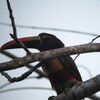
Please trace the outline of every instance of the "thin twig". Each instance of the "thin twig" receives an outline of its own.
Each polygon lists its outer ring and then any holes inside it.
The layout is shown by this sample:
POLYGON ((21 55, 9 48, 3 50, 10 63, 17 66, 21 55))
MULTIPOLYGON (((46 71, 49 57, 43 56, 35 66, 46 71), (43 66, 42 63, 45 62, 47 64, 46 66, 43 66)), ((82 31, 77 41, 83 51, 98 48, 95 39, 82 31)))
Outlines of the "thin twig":
MULTIPOLYGON (((21 47, 28 53, 26 54, 31 54, 29 50, 27 48, 22 42, 18 40, 17 36, 17 32, 14 19, 13 15, 12 11, 13 13, 9 0, 5 0, 7 1, 7 5, 9 13, 9 16, 11 21, 13 32, 13 34, 10 34, 13 39, 20 45, 21 45, 21 47)), ((34 72, 32 71, 33 70, 29 71, 21 75, 23 76, 16 78, 11 79, 13 78, 9 77, 11 76, 4 72, 2 72, 0 73, 8 79, 8 81, 12 82, 19 81, 24 79, 29 75, 31 74, 28 72, 32 72, 30 73, 34 72)))
POLYGON ((79 57, 80 53, 79 54, 78 53, 74 59, 74 61, 79 57))
POLYGON ((0 72, 9 70, 23 67, 24 65, 38 61, 44 61, 50 59, 56 58, 62 56, 66 56, 75 54, 93 52, 100 52, 100 43, 93 43, 89 44, 79 45, 67 47, 63 48, 55 49, 47 51, 45 51, 37 53, 31 53, 31 55, 29 55, 22 57, 14 59, 14 60, 2 63, 0 63, 0 72))
POLYGON ((12 11, 13 13, 9 0, 7 0, 7 5, 9 12, 9 14, 10 18, 13 31, 13 34, 10 34, 13 39, 25 50, 27 54, 31 54, 31 53, 27 48, 17 37, 17 31, 14 18, 13 15, 12 11))
POLYGON ((12 11, 13 12, 11 8, 11 6, 9 0, 7 0, 7 5, 9 12, 9 17, 10 17, 13 30, 13 34, 17 37, 17 32, 14 19, 13 15, 12 11))
POLYGON ((10 34, 10 35, 21 47, 25 50, 27 54, 31 54, 31 53, 25 45, 13 34, 10 34))
MULTIPOLYGON (((100 35, 97 36, 91 40, 92 41, 88 43, 93 43, 96 39, 100 37, 100 35)), ((80 53, 78 54, 77 55, 74 59, 74 62, 77 58, 78 56, 79 58, 80 53)))
POLYGON ((34 71, 43 64, 43 62, 39 62, 39 63, 28 71, 23 74, 19 77, 10 78, 12 77, 5 72, 1 72, 1 74, 7 78, 9 82, 13 83, 14 82, 18 82, 24 80, 26 78, 34 71))
MULTIPOLYGON (((35 71, 38 75, 37 79, 38 78, 48 78, 46 74, 42 71, 38 69, 35 70, 35 71)), ((0 51, 1 53, 13 59, 19 58, 17 56, 7 51, 0 51)), ((29 64, 25 65, 25 66, 30 69, 34 67, 35 66, 33 66, 29 64)))
POLYGON ((96 39, 100 37, 100 35, 98 35, 98 36, 93 39, 92 39, 90 43, 93 43, 96 39))

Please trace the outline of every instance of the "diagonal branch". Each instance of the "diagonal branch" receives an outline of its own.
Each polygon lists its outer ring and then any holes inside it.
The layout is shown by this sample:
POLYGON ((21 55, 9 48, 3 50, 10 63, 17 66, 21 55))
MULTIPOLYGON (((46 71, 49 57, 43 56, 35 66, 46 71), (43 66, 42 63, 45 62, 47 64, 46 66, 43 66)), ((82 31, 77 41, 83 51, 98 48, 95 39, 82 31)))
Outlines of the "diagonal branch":
POLYGON ((97 92, 100 91, 100 75, 97 75, 97 76, 91 79, 89 79, 89 80, 78 84, 74 86, 70 89, 63 93, 53 98, 52 100, 81 100, 86 97, 88 97, 97 92))
POLYGON ((11 61, 10 61, 3 63, 0 64, 0 72, 13 69, 19 68, 29 63, 31 63, 37 61, 41 61, 54 58, 62 56, 66 56, 75 54, 80 53, 96 52, 99 52, 100 50, 100 43, 91 43, 93 44, 88 44, 73 46, 62 48, 52 50, 46 51, 39 53, 33 53, 24 57, 18 58, 11 61))
MULTIPOLYGON (((42 71, 38 69, 35 70, 35 71, 38 75, 37 79, 38 78, 47 78, 47 75, 42 71)), ((11 58, 14 59, 19 58, 13 54, 9 53, 11 52, 5 51, 1 51, 2 54, 6 55, 6 56, 11 58)), ((32 69, 33 67, 34 66, 28 64, 24 66, 28 67, 26 68, 32 69)))
MULTIPOLYGON (((92 43, 98 38, 100 38, 100 35, 96 36, 95 38, 93 38, 91 42, 88 43, 92 43)), ((80 54, 79 54, 74 58, 74 62, 78 56, 79 57, 80 54)))
POLYGON ((44 63, 42 62, 39 63, 33 67, 28 71, 23 74, 19 77, 17 77, 11 78, 10 75, 6 74, 8 73, 2 72, 0 73, 7 78, 9 82, 13 83, 14 82, 18 82, 25 79, 26 78, 31 74, 32 74, 33 70, 34 71, 44 63))

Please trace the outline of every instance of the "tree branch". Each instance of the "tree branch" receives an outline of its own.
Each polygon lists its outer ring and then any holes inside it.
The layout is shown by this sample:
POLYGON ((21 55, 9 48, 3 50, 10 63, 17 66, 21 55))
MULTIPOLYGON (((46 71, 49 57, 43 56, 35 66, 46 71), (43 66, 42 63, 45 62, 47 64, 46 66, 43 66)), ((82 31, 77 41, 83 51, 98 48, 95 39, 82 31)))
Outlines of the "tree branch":
POLYGON ((100 43, 91 43, 93 44, 88 44, 73 46, 62 48, 52 50, 46 51, 39 53, 33 53, 24 57, 18 58, 11 61, 10 61, 3 63, 0 64, 0 72, 13 69, 19 68, 29 63, 31 63, 37 61, 41 61, 54 58, 62 56, 66 56, 75 54, 80 53, 96 52, 100 51, 100 43))
MULTIPOLYGON (((7 55, 9 55, 7 56, 14 59, 19 57, 16 57, 16 56, 12 54, 7 51, 1 51, 2 54, 7 55)), ((41 72, 40 70, 36 69, 35 71, 40 75, 36 78, 40 77, 38 78, 45 77, 47 78, 48 77, 44 74, 46 73, 41 72)), ((91 98, 93 100, 100 100, 100 98, 95 95, 88 97, 91 98)), ((29 65, 25 65, 29 67, 27 68, 32 68, 34 66, 29 65)), ((20 81, 19 78, 18 81, 20 81)), ((4 87, 6 85, 5 83, 4 87)), ((8 82, 7 85, 9 84, 8 82)), ((22 79, 22 78, 21 77, 21 79, 22 79)))
MULTIPOLYGON (((35 71, 38 75, 37 79, 38 78, 44 78, 42 77, 47 78, 47 75, 42 71, 38 69, 35 70, 35 71)), ((13 54, 9 53, 11 52, 5 51, 1 51, 2 54, 6 55, 6 56, 11 58, 14 59, 19 58, 13 54)), ((33 67, 34 66, 27 64, 28 65, 24 65, 29 69, 32 69, 33 67)))
POLYGON ((7 78, 9 82, 13 83, 14 82, 18 82, 25 79, 26 78, 31 74, 32 74, 33 70, 34 71, 44 63, 42 62, 39 63, 33 67, 28 71, 23 74, 19 77, 17 77, 11 78, 10 75, 6 74, 8 73, 2 72, 0 73, 7 78))
POLYGON ((63 93, 53 98, 52 100, 80 100, 86 98, 84 97, 88 97, 97 92, 100 91, 100 75, 97 76, 89 80, 76 85, 70 89, 63 93))
POLYGON ((52 50, 46 51, 39 53, 33 53, 24 57, 15 59, 14 60, 3 63, 0 64, 0 72, 13 69, 19 68, 29 63, 31 63, 37 61, 50 59, 62 56, 66 56, 75 54, 80 53, 95 52, 100 51, 100 43, 91 43, 93 44, 88 44, 73 46, 62 48, 52 50))

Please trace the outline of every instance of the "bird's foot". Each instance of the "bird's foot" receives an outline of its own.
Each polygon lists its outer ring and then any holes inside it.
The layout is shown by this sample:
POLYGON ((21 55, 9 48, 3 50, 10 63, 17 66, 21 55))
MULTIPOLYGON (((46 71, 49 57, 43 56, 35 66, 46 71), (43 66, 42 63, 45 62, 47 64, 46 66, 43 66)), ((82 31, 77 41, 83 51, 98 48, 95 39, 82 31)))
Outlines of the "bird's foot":
POLYGON ((47 99, 49 100, 52 100, 55 96, 51 96, 47 99))

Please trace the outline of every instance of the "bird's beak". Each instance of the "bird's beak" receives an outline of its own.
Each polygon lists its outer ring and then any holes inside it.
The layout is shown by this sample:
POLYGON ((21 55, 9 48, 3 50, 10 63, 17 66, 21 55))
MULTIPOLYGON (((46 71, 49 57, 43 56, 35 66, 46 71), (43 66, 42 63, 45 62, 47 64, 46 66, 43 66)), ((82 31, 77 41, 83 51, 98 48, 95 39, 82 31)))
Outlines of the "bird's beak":
MULTIPOLYGON (((19 38, 19 40, 23 42, 27 48, 36 48, 37 50, 36 46, 37 47, 42 45, 42 42, 39 36, 32 36, 34 37, 29 37, 19 38)), ((10 41, 4 44, 0 49, 0 50, 11 49, 18 48, 22 48, 15 40, 11 40, 13 41, 10 41)))

